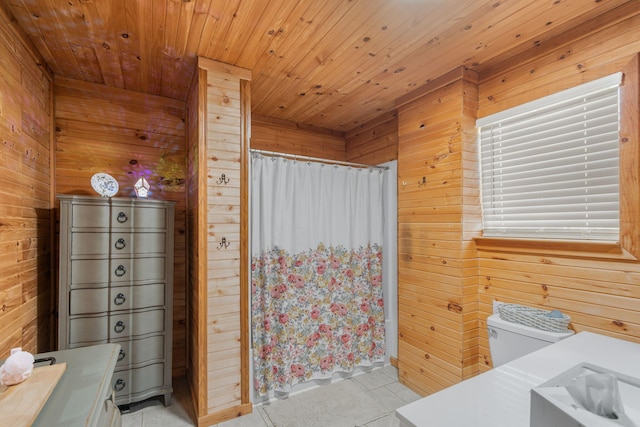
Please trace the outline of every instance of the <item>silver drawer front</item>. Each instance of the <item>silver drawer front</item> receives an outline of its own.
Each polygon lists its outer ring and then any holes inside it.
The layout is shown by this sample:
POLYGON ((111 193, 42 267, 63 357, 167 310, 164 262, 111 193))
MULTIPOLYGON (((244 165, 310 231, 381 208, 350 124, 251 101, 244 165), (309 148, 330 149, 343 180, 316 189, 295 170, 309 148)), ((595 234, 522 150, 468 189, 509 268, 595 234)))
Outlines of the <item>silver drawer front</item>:
POLYGON ((131 365, 135 365, 154 360, 162 360, 164 357, 164 335, 158 335, 141 339, 127 340, 121 341, 115 340, 111 341, 120 344, 121 348, 117 363, 115 368, 123 368, 131 365))
POLYGON ((156 258, 114 259, 110 261, 106 260, 71 260, 71 278, 70 282, 71 286, 86 284, 103 284, 117 282, 150 281, 165 281, 165 261, 164 257, 158 257, 156 258))
POLYGON ((166 215, 165 210, 160 208, 146 207, 119 206, 115 204, 111 206, 107 205, 92 205, 74 204, 72 207, 73 225, 74 229, 81 228, 92 228, 96 227, 103 228, 109 227, 114 228, 134 228, 138 229, 157 228, 164 228, 166 225, 166 215))
POLYGON ((149 307, 164 306, 165 302, 164 284, 161 283, 157 284, 153 284, 123 287, 111 287, 110 310, 114 311, 144 308, 149 307))
POLYGON ((164 363, 159 363, 143 367, 120 371, 116 371, 112 378, 112 387, 115 392, 116 397, 143 392, 150 389, 163 386, 164 382, 164 363))
POLYGON ((165 241, 166 237, 165 233, 111 233, 113 234, 96 232, 73 232, 72 239, 71 252, 72 256, 85 255, 112 256, 161 253, 165 253, 165 241))
POLYGON ((78 317, 70 319, 69 324, 69 344, 98 342, 102 342, 106 340, 113 341, 123 338, 139 336, 152 333, 164 332, 164 309, 159 309, 150 311, 126 313, 109 316, 108 315, 91 317, 78 317))
POLYGON ((69 313, 70 315, 103 313, 107 311, 109 306, 109 288, 96 288, 94 289, 72 289, 69 293, 69 313))
POLYGON ((84 342, 88 343, 95 342, 107 342, 108 338, 108 316, 101 316, 99 317, 87 317, 71 319, 69 322, 69 344, 79 343, 84 342))
POLYGON ((111 315, 109 321, 109 328, 111 340, 118 340, 119 338, 140 336, 151 333, 164 331, 164 309, 127 313, 111 315))
POLYGON ((90 314, 96 314, 108 311, 114 311, 136 309, 158 306, 164 306, 165 302, 164 293, 164 283, 152 284, 121 287, 81 289, 71 289, 69 299, 69 315, 90 314))

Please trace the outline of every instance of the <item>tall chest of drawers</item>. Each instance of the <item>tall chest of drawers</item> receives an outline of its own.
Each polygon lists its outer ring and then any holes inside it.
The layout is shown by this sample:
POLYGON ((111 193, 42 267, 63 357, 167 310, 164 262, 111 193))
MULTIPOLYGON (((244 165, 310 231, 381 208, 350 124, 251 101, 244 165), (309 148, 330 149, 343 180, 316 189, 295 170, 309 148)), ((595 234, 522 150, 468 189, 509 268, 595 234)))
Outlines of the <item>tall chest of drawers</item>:
POLYGON ((163 396, 165 405, 170 405, 172 389, 172 307, 174 202, 125 198, 107 198, 84 196, 59 195, 60 205, 59 302, 59 350, 106 343, 119 343, 121 348, 112 381, 112 385, 118 405, 140 401, 153 396, 163 396))

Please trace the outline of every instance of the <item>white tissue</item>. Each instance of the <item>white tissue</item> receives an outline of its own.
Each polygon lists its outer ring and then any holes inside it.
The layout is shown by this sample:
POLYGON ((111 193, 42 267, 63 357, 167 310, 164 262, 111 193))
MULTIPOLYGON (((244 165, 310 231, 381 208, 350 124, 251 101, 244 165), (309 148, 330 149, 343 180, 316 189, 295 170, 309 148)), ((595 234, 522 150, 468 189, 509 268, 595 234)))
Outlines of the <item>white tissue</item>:
POLYGON ((34 358, 32 354, 24 351, 19 347, 11 350, 11 354, 0 368, 0 384, 5 385, 13 385, 21 383, 31 376, 33 369, 34 358))
POLYGON ((583 408, 597 415, 611 419, 617 419, 624 415, 624 407, 619 391, 617 379, 615 375, 607 373, 594 373, 592 374, 586 374, 576 377, 566 388, 573 399, 583 408))

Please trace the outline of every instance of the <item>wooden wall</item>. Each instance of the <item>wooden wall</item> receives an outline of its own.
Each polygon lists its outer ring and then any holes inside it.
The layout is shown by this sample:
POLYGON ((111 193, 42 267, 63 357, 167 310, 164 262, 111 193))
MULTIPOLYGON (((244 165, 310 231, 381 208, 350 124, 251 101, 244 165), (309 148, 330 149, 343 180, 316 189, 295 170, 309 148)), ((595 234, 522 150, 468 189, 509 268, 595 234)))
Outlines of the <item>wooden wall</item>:
POLYGON ((619 71, 624 71, 621 140, 621 194, 622 248, 567 245, 544 246, 534 245, 497 244, 491 241, 479 243, 479 291, 481 331, 480 355, 486 370, 491 365, 484 319, 491 313, 493 300, 517 303, 549 309, 558 308, 572 317, 571 326, 577 331, 592 331, 640 343, 640 264, 638 257, 640 220, 638 176, 639 161, 638 94, 639 79, 637 54, 640 50, 640 11, 636 5, 618 9, 587 25, 567 32, 548 42, 480 72, 478 117, 483 117, 500 110, 619 71))
POLYGON ((249 401, 248 288, 248 143, 250 131, 250 98, 249 83, 251 75, 249 71, 199 57, 197 78, 193 83, 188 104, 190 123, 188 129, 189 150, 188 154, 190 190, 189 197, 190 216, 189 245, 192 256, 190 260, 189 306, 192 311, 189 318, 190 336, 190 370, 188 376, 193 397, 198 426, 206 426, 251 412, 252 406, 249 401))
POLYGON ((51 74, 42 66, 43 62, 22 33, 0 7, 0 272, 0 358, 8 358, 11 348, 20 347, 29 352, 42 352, 51 350, 51 334, 55 327, 52 323, 52 252, 53 238, 52 203, 53 197, 51 172, 54 155, 52 148, 52 117, 51 74))
POLYGON ((206 70, 199 69, 193 82, 187 100, 187 125, 186 129, 187 161, 187 276, 187 376, 195 415, 207 414, 206 389, 206 362, 202 348, 206 346, 206 241, 206 233, 199 232, 207 227, 206 198, 206 174, 201 173, 201 165, 206 164, 206 149, 204 111, 198 99, 206 98, 206 70))
MULTIPOLYGON (((477 85, 473 73, 461 68, 398 100, 398 114, 387 114, 343 134, 262 117, 252 117, 251 148, 361 163, 378 163, 399 158, 399 364, 401 381, 426 395, 491 367, 485 321, 495 300, 563 310, 572 316, 575 331, 587 330, 640 342, 640 211, 638 102, 639 92, 640 12, 633 1, 591 22, 526 50, 515 52, 502 62, 479 66, 477 85), (621 247, 521 244, 479 239, 477 249, 473 239, 479 234, 477 163, 472 127, 476 118, 621 70, 625 73, 623 92, 623 230, 621 247)), ((199 424, 231 417, 246 410, 246 355, 237 344, 243 340, 241 290, 235 283, 242 257, 239 246, 223 252, 215 249, 222 235, 239 245, 241 233, 240 170, 242 147, 231 146, 223 139, 241 129, 240 116, 230 115, 210 120, 221 125, 223 141, 205 127, 198 99, 210 97, 209 111, 228 103, 241 110, 241 96, 228 96, 225 77, 214 85, 223 91, 210 95, 196 83, 188 103, 189 129, 185 129, 185 105, 179 101, 58 77, 52 86, 49 72, 0 7, 0 141, 2 145, 0 205, 0 267, 0 356, 19 345, 32 352, 56 348, 51 340, 52 269, 55 193, 93 194, 88 180, 96 172, 109 172, 121 182, 121 195, 131 195, 136 176, 145 172, 155 190, 153 197, 177 201, 174 318, 174 375, 182 374, 188 364, 197 408, 218 418, 204 418, 199 424), (187 222, 189 229, 189 280, 192 285, 207 280, 205 288, 189 286, 189 362, 186 351, 186 308, 187 222), (223 188, 213 183, 224 170, 234 182, 223 188), (233 273, 215 267, 217 260, 233 266, 233 273), (203 132, 213 139, 211 147, 203 146, 203 132), (189 177, 189 218, 184 180, 189 177), (195 230, 209 227, 206 241, 195 230), (52 143, 55 100, 55 151, 52 143), (214 253, 211 260, 202 258, 202 253, 214 253), (216 201, 207 205, 207 194, 216 201)))
POLYGON ((347 132, 334 131, 261 116, 252 116, 252 125, 251 148, 256 149, 332 160, 353 162, 374 165, 397 159, 398 129, 397 111, 380 116, 347 132))
POLYGON ((174 289, 173 375, 183 375, 185 370, 186 344, 185 292, 186 256, 185 229, 186 225, 186 198, 185 181, 186 177, 185 150, 185 106, 183 102, 97 84, 57 77, 55 81, 56 157, 56 194, 82 194, 95 195, 90 184, 91 176, 98 172, 110 173, 120 184, 119 197, 134 197, 133 183, 143 174, 151 185, 150 198, 176 201, 175 227, 174 289))
POLYGON ((256 149, 305 156, 342 161, 346 158, 344 133, 299 124, 260 116, 252 116, 251 149, 256 149))
POLYGON ((346 160, 351 162, 375 165, 398 159, 398 122, 397 111, 392 111, 394 112, 382 115, 345 133, 346 160))
POLYGON ((477 313, 477 274, 473 237, 478 235, 479 215, 476 164, 472 157, 475 152, 475 111, 477 107, 476 74, 461 67, 398 101, 398 280, 399 328, 398 364, 400 381, 422 394, 431 394, 477 373, 478 328, 477 313))
POLYGON ((240 284, 240 156, 241 147, 240 81, 238 77, 217 72, 215 68, 207 72, 206 116, 207 120, 206 140, 207 160, 207 205, 208 211, 207 256, 208 263, 207 276, 208 305, 207 310, 207 352, 208 404, 209 413, 241 405, 241 350, 240 341, 242 332, 240 310, 241 297, 240 284), (228 183, 220 182, 222 174, 228 179, 228 183), (224 237, 228 247, 220 246, 224 237))
POLYGON ((513 51, 504 61, 480 66, 476 85, 466 71, 460 80, 450 73, 398 100, 399 238, 399 363, 401 381, 424 395, 491 368, 485 319, 492 313, 493 301, 513 302, 548 309, 557 308, 570 315, 574 331, 592 331, 640 343, 640 176, 640 129, 638 112, 640 107, 640 10, 630 3, 579 28, 569 29, 555 37, 528 50, 513 51), (578 244, 569 242, 550 244, 540 242, 477 238, 480 231, 478 166, 474 134, 475 119, 619 71, 623 72, 621 138, 621 244, 578 244))

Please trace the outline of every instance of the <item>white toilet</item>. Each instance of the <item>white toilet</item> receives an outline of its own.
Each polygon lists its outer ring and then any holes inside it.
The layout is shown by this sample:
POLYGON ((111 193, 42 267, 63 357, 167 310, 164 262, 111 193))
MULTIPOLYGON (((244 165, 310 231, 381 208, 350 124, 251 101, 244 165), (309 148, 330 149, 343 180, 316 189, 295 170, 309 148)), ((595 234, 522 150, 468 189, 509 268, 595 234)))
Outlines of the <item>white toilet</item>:
POLYGON ((506 321, 500 318, 498 314, 492 314, 487 320, 490 351, 494 368, 549 345, 573 335, 573 331, 562 332, 558 333, 545 331, 516 323, 506 321))

